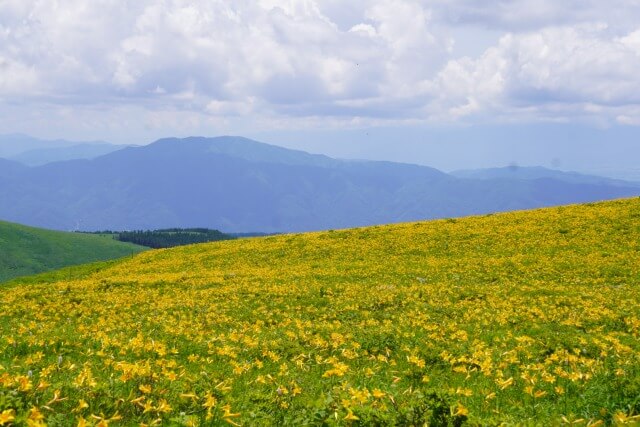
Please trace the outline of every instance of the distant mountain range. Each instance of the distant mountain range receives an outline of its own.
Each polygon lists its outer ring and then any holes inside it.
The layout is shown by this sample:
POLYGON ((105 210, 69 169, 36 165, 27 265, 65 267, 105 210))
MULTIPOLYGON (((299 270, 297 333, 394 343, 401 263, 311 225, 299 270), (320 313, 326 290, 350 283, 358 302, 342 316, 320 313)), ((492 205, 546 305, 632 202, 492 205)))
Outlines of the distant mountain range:
POLYGON ((524 180, 547 179, 549 178, 571 183, 621 186, 625 186, 637 184, 622 180, 573 172, 568 172, 550 169, 542 167, 524 167, 513 165, 508 167, 453 171, 449 174, 460 178, 475 179, 505 179, 510 180, 515 179, 524 180))
POLYGON ((0 161, 0 218, 46 228, 90 230, 111 229, 120 230, 201 227, 215 228, 227 232, 287 232, 339 228, 485 213, 600 200, 640 195, 640 184, 537 168, 504 169, 462 172, 447 174, 429 167, 387 162, 338 160, 265 144, 239 137, 191 138, 182 139, 167 138, 146 146, 125 148, 88 160, 72 160, 31 167, 7 160, 0 161))
POLYGON ((58 161, 74 160, 79 159, 92 159, 121 149, 126 147, 105 143, 84 143, 65 147, 60 147, 36 149, 27 151, 11 157, 9 159, 31 166, 37 166, 58 161))
POLYGON ((21 134, 10 134, 8 135, 0 135, 0 157, 18 162, 26 165, 33 166, 43 165, 52 162, 79 159, 91 159, 127 147, 126 145, 117 145, 108 143, 103 141, 83 142, 76 142, 59 139, 57 140, 44 140, 21 134))

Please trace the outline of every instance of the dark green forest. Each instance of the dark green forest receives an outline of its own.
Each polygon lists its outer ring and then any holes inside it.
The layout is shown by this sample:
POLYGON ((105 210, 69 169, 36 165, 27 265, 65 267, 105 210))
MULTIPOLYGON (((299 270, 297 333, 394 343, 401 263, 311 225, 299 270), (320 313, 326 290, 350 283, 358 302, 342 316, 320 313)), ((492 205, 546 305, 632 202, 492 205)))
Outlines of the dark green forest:
POLYGON ((111 235, 115 239, 124 242, 128 242, 155 249, 172 247, 192 244, 234 239, 235 237, 231 235, 223 233, 219 230, 203 228, 190 228, 186 229, 176 228, 169 229, 126 231, 100 231, 91 234, 111 235))

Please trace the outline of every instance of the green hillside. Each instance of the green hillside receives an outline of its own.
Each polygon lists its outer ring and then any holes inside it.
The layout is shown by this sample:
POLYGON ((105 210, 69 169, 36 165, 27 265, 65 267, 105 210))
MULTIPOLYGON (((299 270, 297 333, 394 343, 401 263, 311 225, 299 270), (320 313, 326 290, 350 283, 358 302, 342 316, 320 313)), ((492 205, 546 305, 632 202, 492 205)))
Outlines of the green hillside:
POLYGON ((91 235, 54 231, 30 227, 12 223, 0 221, 0 282, 20 276, 30 275, 63 267, 73 265, 118 258, 137 253, 145 249, 140 246, 116 241, 111 238, 91 235))
POLYGON ((17 280, 0 291, 0 416, 15 425, 91 426, 170 425, 315 426, 568 425, 585 426, 638 424, 640 415, 640 198, 458 219, 226 241, 149 251, 130 258, 17 280))

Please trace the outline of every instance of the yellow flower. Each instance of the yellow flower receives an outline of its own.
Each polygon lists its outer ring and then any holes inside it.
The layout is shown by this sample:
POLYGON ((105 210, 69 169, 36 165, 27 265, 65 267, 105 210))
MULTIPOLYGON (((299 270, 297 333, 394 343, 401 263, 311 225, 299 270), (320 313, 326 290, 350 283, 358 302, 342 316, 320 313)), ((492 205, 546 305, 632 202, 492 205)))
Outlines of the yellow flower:
POLYGON ((473 395, 473 391, 471 389, 465 388, 460 388, 460 387, 456 389, 456 394, 461 395, 468 397, 473 395))
POLYGON ((348 409, 348 414, 342 419, 346 420, 351 421, 359 420, 359 416, 358 418, 355 414, 354 415, 351 409, 348 409))
POLYGON ((27 376, 19 376, 15 379, 18 381, 19 385, 19 390, 24 392, 27 391, 31 390, 33 387, 33 385, 27 376))
POLYGON ((386 394, 377 388, 373 390, 372 395, 375 397, 373 398, 379 399, 385 396, 386 394))
POLYGON ((238 413, 232 413, 231 411, 231 407, 228 403, 227 405, 223 406, 223 412, 224 410, 223 417, 224 418, 233 418, 238 417, 242 414, 238 413))
POLYGON ((228 404, 223 407, 224 414, 223 412, 223 420, 230 424, 235 426, 239 426, 239 424, 233 421, 232 418, 240 417, 240 413, 232 413, 231 410, 231 406, 228 404))
POLYGON ((40 391, 44 390, 50 386, 50 385, 47 381, 43 379, 42 381, 41 379, 37 386, 37 390, 40 391))
POLYGON ((15 420, 15 411, 12 409, 7 409, 0 413, 0 426, 6 425, 7 424, 15 420))
POLYGON ((28 420, 29 419, 30 420, 39 421, 45 419, 44 415, 40 412, 38 408, 34 407, 32 407, 29 412, 28 420))
POLYGON ((548 393, 545 391, 541 390, 537 390, 534 394, 534 398, 540 398, 546 395, 548 393))
POLYGON ((172 408, 165 399, 161 399, 156 409, 156 411, 164 413, 168 413, 172 411, 172 408))
POLYGON ((513 384, 514 380, 512 377, 511 377, 506 380, 497 380, 498 386, 499 386, 501 390, 503 390, 507 388, 513 384))
POLYGON ((88 403, 84 400, 82 399, 80 399, 78 403, 78 406, 72 411, 75 412, 79 412, 83 410, 84 409, 89 407, 88 403))
POLYGON ((205 402, 201 405, 204 407, 208 409, 210 409, 216 406, 217 402, 217 399, 210 393, 208 393, 205 397, 205 402))
POLYGON ((294 384, 294 385, 291 392, 292 396, 296 396, 302 393, 302 389, 300 388, 298 384, 294 384))
POLYGON ((148 394, 152 392, 152 388, 150 385, 142 384, 137 388, 140 390, 140 391, 146 394, 148 394))
POLYGON ((197 401, 198 397, 195 393, 191 392, 193 393, 184 393, 180 394, 180 397, 184 399, 191 399, 195 401, 197 401))
POLYGON ((142 402, 147 398, 144 396, 140 396, 140 397, 130 400, 130 403, 132 403, 143 407, 143 404, 140 402, 142 402))
POLYGON ((462 405, 461 403, 457 403, 456 407, 451 409, 451 415, 455 417, 460 416, 467 416, 469 412, 467 408, 462 405))

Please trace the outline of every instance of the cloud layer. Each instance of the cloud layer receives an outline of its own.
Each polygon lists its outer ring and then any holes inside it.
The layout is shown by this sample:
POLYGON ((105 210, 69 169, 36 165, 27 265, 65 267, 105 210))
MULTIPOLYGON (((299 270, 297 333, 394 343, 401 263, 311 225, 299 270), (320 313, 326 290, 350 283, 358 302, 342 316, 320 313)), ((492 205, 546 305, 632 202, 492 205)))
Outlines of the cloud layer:
POLYGON ((427 122, 441 123, 485 121, 576 121, 605 125, 613 123, 640 124, 640 8, 637 1, 519 0, 469 1, 355 0, 346 4, 336 0, 139 1, 101 0, 91 1, 5 0, 0 6, 0 108, 2 129, 14 123, 78 120, 86 127, 141 126, 253 126, 257 128, 356 125, 382 123, 427 122), (458 57, 456 47, 462 29, 468 34, 499 33, 493 45, 472 44, 473 55, 458 57))

